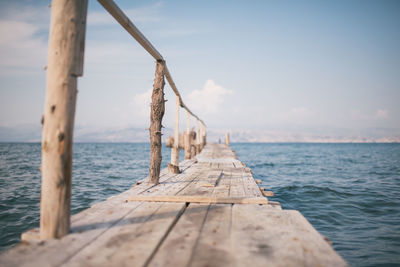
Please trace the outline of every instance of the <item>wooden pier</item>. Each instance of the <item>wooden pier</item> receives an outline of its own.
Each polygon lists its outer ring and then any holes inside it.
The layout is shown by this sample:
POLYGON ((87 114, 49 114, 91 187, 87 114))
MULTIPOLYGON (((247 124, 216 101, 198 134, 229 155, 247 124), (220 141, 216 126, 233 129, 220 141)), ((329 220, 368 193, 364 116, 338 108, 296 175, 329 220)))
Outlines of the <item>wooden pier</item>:
POLYGON ((229 266, 346 266, 344 261, 298 211, 281 209, 280 203, 267 200, 254 179, 250 169, 244 166, 229 147, 230 137, 228 132, 223 145, 206 144, 206 124, 185 105, 168 69, 164 58, 116 4, 113 0, 97 0, 110 14, 156 61, 156 69, 153 87, 149 129, 150 141, 150 156, 149 177, 135 184, 128 191, 113 197, 71 217, 70 213, 72 174, 72 148, 78 77, 83 76, 83 65, 87 8, 87 0, 53 0, 51 5, 52 11, 50 27, 46 97, 42 123, 42 176, 40 214, 40 229, 34 229, 22 234, 22 243, 0 255, 0 266, 229 266), (168 168, 160 171, 162 123, 164 112, 164 89, 166 79, 176 96, 174 136, 168 168), (185 161, 179 163, 179 117, 180 107, 186 111, 186 130, 184 136, 185 161), (196 128, 190 129, 190 118, 196 119, 196 128))
POLYGON ((181 174, 168 173, 167 169, 162 170, 159 185, 154 185, 146 178, 127 191, 111 198, 73 216, 71 220, 71 233, 60 239, 39 241, 38 229, 23 234, 25 241, 0 256, 0 266, 346 266, 345 262, 299 212, 294 210, 282 210, 280 204, 266 199, 253 178, 251 170, 239 161, 234 153, 228 146, 208 144, 195 160, 186 160, 180 163, 181 174))

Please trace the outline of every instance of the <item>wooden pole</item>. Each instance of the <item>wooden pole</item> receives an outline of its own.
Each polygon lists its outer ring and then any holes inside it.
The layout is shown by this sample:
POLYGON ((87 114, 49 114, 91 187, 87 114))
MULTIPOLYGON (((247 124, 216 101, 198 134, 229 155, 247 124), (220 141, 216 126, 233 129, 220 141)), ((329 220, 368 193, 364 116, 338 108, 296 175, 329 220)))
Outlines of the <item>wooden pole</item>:
POLYGON ((203 141, 202 143, 203 139, 202 140, 203 132, 203 127, 201 122, 200 124, 200 130, 199 128, 200 132, 199 137, 200 138, 199 143, 200 141, 200 151, 202 151, 203 147, 203 141))
POLYGON ((230 135, 228 131, 225 136, 225 144, 226 146, 230 146, 230 135))
POLYGON ((192 158, 193 160, 196 155, 196 132, 193 130, 191 130, 190 133, 190 147, 191 151, 190 156, 191 154, 191 160, 192 158))
POLYGON ((201 126, 202 124, 202 134, 201 139, 202 137, 201 141, 202 145, 202 150, 206 144, 206 128, 204 124, 202 122, 201 126))
POLYGON ((188 111, 186 111, 186 131, 184 134, 184 143, 185 159, 190 159, 191 157, 191 146, 190 129, 190 115, 188 111))
POLYGON ((196 140, 196 155, 198 155, 199 154, 201 149, 200 146, 200 133, 199 120, 197 120, 197 125, 196 140))
POLYGON ((156 64, 155 78, 153 87, 151 108, 150 121, 150 157, 149 178, 151 183, 158 184, 159 182, 160 168, 162 159, 161 148, 162 150, 161 137, 162 119, 165 111, 164 90, 165 81, 164 80, 164 70, 165 62, 160 60, 156 64))
POLYGON ((168 171, 171 173, 180 173, 179 168, 179 117, 180 99, 177 95, 176 97, 175 115, 174 136, 174 143, 171 149, 171 163, 168 164, 168 171))
POLYGON ((64 0, 55 0, 52 2, 49 41, 47 74, 46 95, 43 119, 42 148, 42 178, 40 212, 40 239, 60 238, 68 234, 70 227, 70 212, 72 169, 72 150, 74 121, 77 91, 77 77, 83 76, 83 60, 86 24, 87 0, 76 0, 72 1, 64 0))

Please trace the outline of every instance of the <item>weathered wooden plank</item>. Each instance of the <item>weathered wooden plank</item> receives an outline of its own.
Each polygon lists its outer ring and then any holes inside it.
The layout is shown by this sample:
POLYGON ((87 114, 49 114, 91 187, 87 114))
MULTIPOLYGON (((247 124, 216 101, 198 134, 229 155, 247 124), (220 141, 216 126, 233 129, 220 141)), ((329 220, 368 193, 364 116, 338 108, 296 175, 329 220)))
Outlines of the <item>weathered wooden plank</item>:
POLYGON ((166 202, 199 203, 222 204, 251 204, 268 205, 268 200, 263 197, 255 197, 251 198, 243 197, 225 197, 203 196, 194 196, 186 195, 168 196, 158 195, 160 196, 151 195, 147 196, 143 195, 136 196, 131 196, 126 199, 129 201, 152 202, 166 202))
MULTIPOLYGON (((197 240, 206 215, 209 207, 209 204, 204 204, 190 203, 187 209, 180 219, 177 224, 168 236, 154 257, 150 262, 149 266, 186 266, 189 262, 192 252, 197 240), (171 257, 170 255, 171 251, 179 251, 180 257, 171 257)), ((202 164, 203 170, 198 179, 185 189, 181 194, 207 195, 211 195, 215 188, 216 183, 221 174, 221 171, 205 169, 206 165, 202 164)), ((202 154, 208 152, 204 151, 202 154)), ((176 197, 183 197, 181 195, 176 197)))
MULTIPOLYGON (((141 194, 146 192, 149 193, 156 189, 155 185, 149 182, 147 177, 139 182, 130 189, 118 195, 110 197, 107 201, 94 204, 90 209, 87 209, 71 217, 72 226, 80 220, 85 220, 86 216, 100 216, 108 213, 110 208, 114 210, 113 206, 125 201, 127 196, 141 194)), ((180 166, 183 171, 181 175, 177 176, 176 174, 169 174, 166 168, 161 171, 160 178, 160 185, 157 187, 157 192, 159 187, 163 187, 174 184, 178 181, 183 178, 185 174, 191 174, 190 166, 194 164, 194 160, 188 160, 181 163, 180 166)))
POLYGON ((86 247, 68 261, 64 266, 110 266, 110 262, 114 266, 143 266, 152 255, 163 238, 187 206, 182 203, 145 203, 137 209, 111 228, 90 245, 86 247))
MULTIPOLYGON (((191 169, 187 172, 176 175, 174 178, 163 183, 161 183, 157 186, 151 188, 139 195, 168 195, 177 194, 189 185, 198 177, 198 173, 194 167, 193 169, 191 169)), ((125 202, 130 196, 135 196, 138 194, 131 194, 125 198, 125 202)))
POLYGON ((226 171, 225 171, 221 173, 221 174, 214 189, 213 194, 214 197, 222 197, 226 198, 237 199, 237 198, 228 197, 230 196, 231 180, 231 177, 230 172, 226 171))
POLYGON ((251 173, 250 169, 246 168, 243 168, 242 174, 244 190, 245 190, 246 196, 261 197, 262 197, 262 195, 261 191, 258 186, 255 182, 251 173))
POLYGON ((85 220, 81 220, 72 225, 70 234, 59 240, 50 240, 38 243, 22 243, 13 249, 8 251, 1 255, 0 260, 0 265, 9 266, 58 266, 67 260, 95 240, 109 228, 140 205, 139 203, 129 202, 131 203, 118 203, 118 209, 115 209, 115 203, 107 202, 105 212, 98 216, 88 215, 85 220))
POLYGON ((233 169, 235 170, 232 170, 232 174, 231 178, 232 182, 230 190, 230 196, 233 197, 243 197, 246 195, 245 192, 243 182, 243 178, 242 171, 237 169, 233 169))
MULTIPOLYGON (((168 215, 167 222, 161 220, 162 227, 157 228, 157 231, 151 231, 149 236, 145 229, 151 229, 158 226, 153 223, 147 224, 138 222, 141 228, 139 230, 135 222, 134 226, 126 225, 121 221, 122 226, 115 226, 109 229, 105 234, 97 238, 96 242, 91 243, 84 252, 79 252, 79 258, 73 261, 74 265, 79 262, 85 262, 85 265, 100 265, 104 258, 91 256, 93 252, 96 253, 105 246, 112 238, 116 236, 116 231, 115 227, 121 232, 130 233, 131 238, 120 240, 122 244, 129 242, 129 244, 137 242, 139 249, 136 249, 135 252, 141 251, 143 253, 136 254, 128 252, 125 247, 117 252, 112 252, 112 250, 106 250, 102 251, 101 255, 107 255, 107 260, 111 260, 119 265, 125 262, 129 263, 131 259, 135 259, 135 264, 142 265, 151 255, 158 245, 166 231, 165 225, 173 222, 185 206, 184 203, 173 206, 167 203, 163 207, 163 203, 146 203, 129 216, 125 216, 124 221, 128 220, 132 217, 133 222, 140 214, 140 218, 156 217, 168 215), (136 236, 147 236, 146 240, 139 239, 135 239, 136 236), (154 213, 147 213, 155 209, 158 211, 154 213), (85 256, 89 261, 83 260, 85 256), (141 257, 139 261, 136 257, 141 257), (144 243, 147 247, 144 249, 144 243)), ((142 193, 145 196, 150 196, 153 194, 163 193, 167 195, 177 194, 191 183, 198 175, 194 168, 189 175, 184 173, 174 176, 176 180, 169 182, 163 183, 142 193)), ((141 202, 132 202, 136 204, 141 202)))
POLYGON ((241 266, 347 266, 344 261, 298 211, 290 210, 285 211, 268 208, 270 206, 246 205, 234 205, 232 211, 232 253, 241 266))
POLYGON ((231 213, 232 205, 226 204, 219 204, 215 205, 211 205, 207 214, 205 222, 201 230, 201 233, 197 242, 193 250, 190 262, 190 266, 213 266, 217 267, 222 266, 231 266, 234 264, 235 260, 231 251, 231 213))
MULTIPOLYGON (((194 179, 196 174, 189 169, 185 169, 183 173, 178 175, 174 174, 167 174, 162 177, 161 184, 156 187, 144 179, 143 182, 131 189, 104 202, 101 202, 86 210, 72 217, 71 233, 58 242, 51 240, 44 243, 31 243, 33 244, 24 243, 17 247, 1 255, 0 262, 4 262, 6 266, 26 265, 33 266, 57 266, 64 262, 81 250, 84 247, 89 245, 105 232, 105 231, 138 207, 144 203, 136 202, 126 203, 126 199, 129 195, 158 193, 161 186, 166 191, 179 192, 180 188, 178 185, 187 185, 187 183, 178 183, 183 179, 194 179)), ((194 161, 188 161, 181 165, 190 166, 194 161)), ((163 172, 167 172, 164 168, 163 172)))
MULTIPOLYGON (((151 261, 149 266, 188 266, 190 260, 194 260, 195 265, 200 264, 199 259, 199 255, 196 256, 198 244, 200 244, 200 254, 209 252, 205 251, 207 242, 214 242, 207 239, 198 242, 200 233, 201 232, 205 222, 206 216, 211 205, 199 204, 190 203, 188 208, 161 247, 152 261, 151 261), (170 255, 171 251, 179 251, 179 257, 171 257, 170 255)), ((229 190, 218 190, 218 186, 225 186, 229 183, 230 185, 230 176, 223 178, 221 173, 214 171, 214 174, 209 174, 209 182, 214 182, 218 181, 218 185, 214 187, 207 187, 206 190, 214 195, 223 196, 229 196, 229 190)), ((216 232, 221 231, 222 224, 211 222, 207 226, 205 231, 210 231, 211 227, 215 227, 212 230, 214 237, 221 235, 216 232)), ((212 205, 210 216, 214 217, 216 208, 231 206, 232 205, 212 205)), ((212 252, 211 254, 213 259, 219 255, 219 252, 212 252)), ((218 240, 221 245, 224 241, 218 240)), ((215 263, 222 263, 219 261, 215 261, 215 263)))
MULTIPOLYGON (((161 203, 152 203, 155 205, 151 205, 150 203, 144 203, 147 205, 141 206, 139 205, 139 209, 134 210, 134 213, 129 215, 125 215, 124 218, 114 225, 101 235, 97 237, 96 241, 86 245, 85 248, 88 247, 87 253, 90 254, 90 251, 97 251, 96 249, 92 249, 92 247, 104 246, 104 243, 101 245, 99 240, 106 240, 111 236, 115 235, 115 230, 112 229, 119 226, 117 225, 124 224, 130 217, 135 216, 142 214, 142 217, 153 216, 152 214, 146 214, 146 212, 149 212, 160 207, 161 203), (102 236, 108 234, 104 237, 102 236)), ((171 181, 170 180, 157 186, 158 187, 153 187, 142 193, 148 195, 158 193, 161 191, 166 192, 166 194, 174 194, 179 192, 183 188, 189 184, 184 182, 190 182, 196 177, 197 173, 192 173, 189 175, 177 175, 173 176, 175 179, 171 181)), ((79 262, 87 262, 80 259, 83 257, 79 256, 79 260, 74 260, 74 265, 79 262)), ((97 256, 96 265, 99 265, 100 260, 97 256)), ((171 211, 172 213, 179 212, 180 209, 176 210, 171 211)), ((111 252, 105 252, 102 254, 112 257, 107 253, 111 252)), ((135 231, 136 228, 132 227, 129 231, 135 231)), ((155 236, 153 242, 153 243, 157 241, 155 236)), ((94 256, 87 255, 90 259, 94 256)), ((78 254, 84 253, 80 250, 78 254)), ((119 259, 119 257, 124 257, 123 255, 116 258, 119 259)), ((140 202, 132 202, 137 204, 140 202)), ((164 230, 160 230, 161 232, 164 230)))
POLYGON ((221 171, 202 168, 198 170, 198 177, 188 186, 177 195, 209 196, 211 195, 214 189, 216 181, 221 173, 221 171))
POLYGON ((207 213, 210 204, 201 204, 191 203, 188 207, 166 239, 160 247, 153 259, 149 262, 149 266, 163 266, 167 267, 188 266, 195 245, 197 241, 207 213), (172 251, 177 256, 171 256, 172 251))

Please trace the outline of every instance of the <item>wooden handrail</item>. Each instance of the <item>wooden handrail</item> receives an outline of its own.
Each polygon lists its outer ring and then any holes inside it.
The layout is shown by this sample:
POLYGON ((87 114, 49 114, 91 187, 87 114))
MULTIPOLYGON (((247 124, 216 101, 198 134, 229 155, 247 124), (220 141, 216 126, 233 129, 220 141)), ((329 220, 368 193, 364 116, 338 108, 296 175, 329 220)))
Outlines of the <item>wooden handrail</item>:
MULTIPOLYGON (((83 75, 83 65, 87 9, 87 0, 53 0, 50 25, 45 109, 42 121, 43 126, 42 141, 42 174, 40 239, 61 238, 70 231, 70 213, 72 170, 72 150, 77 88, 77 78, 83 75)), ((152 104, 150 116, 150 157, 149 180, 156 185, 159 181, 160 168, 162 159, 161 148, 161 137, 162 119, 165 111, 164 89, 165 77, 176 95, 175 142, 172 152, 172 161, 175 173, 179 173, 179 150, 178 146, 179 128, 179 107, 183 108, 200 122, 205 125, 184 103, 169 72, 163 57, 112 0, 98 0, 103 7, 127 30, 156 61, 156 68, 152 96, 152 104)), ((199 126, 197 126, 197 135, 199 140, 199 126)))
POLYGON ((165 67, 164 69, 165 75, 170 86, 180 101, 180 106, 189 112, 189 113, 203 124, 205 125, 204 121, 202 120, 196 115, 185 105, 179 92, 174 82, 166 64, 165 60, 162 56, 157 50, 151 43, 140 31, 124 13, 116 4, 113 0, 97 0, 117 21, 123 28, 127 30, 131 35, 151 56, 158 61, 164 61, 165 67))

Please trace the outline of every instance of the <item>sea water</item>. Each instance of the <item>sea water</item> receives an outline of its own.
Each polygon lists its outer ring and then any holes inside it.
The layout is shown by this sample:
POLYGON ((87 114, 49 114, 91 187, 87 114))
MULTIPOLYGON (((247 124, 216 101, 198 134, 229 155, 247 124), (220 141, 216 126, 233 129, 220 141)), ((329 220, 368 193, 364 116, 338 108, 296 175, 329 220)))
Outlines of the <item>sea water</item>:
MULTIPOLYGON (((254 177, 263 181, 263 187, 276 193, 270 200, 279 201, 284 209, 295 209, 300 211, 318 231, 332 241, 334 249, 352 266, 399 266, 400 262, 400 144, 246 144, 231 144, 238 155, 240 160, 252 169, 254 177)), ((135 182, 147 176, 149 161, 149 144, 141 143, 75 143, 74 148, 72 200, 72 214, 77 213, 106 198, 129 189, 135 182)), ((6 250, 20 241, 20 233, 39 226, 40 175, 41 144, 17 143, 0 143, 0 251, 6 250)), ((163 147, 163 168, 170 158, 170 149, 163 147)))

